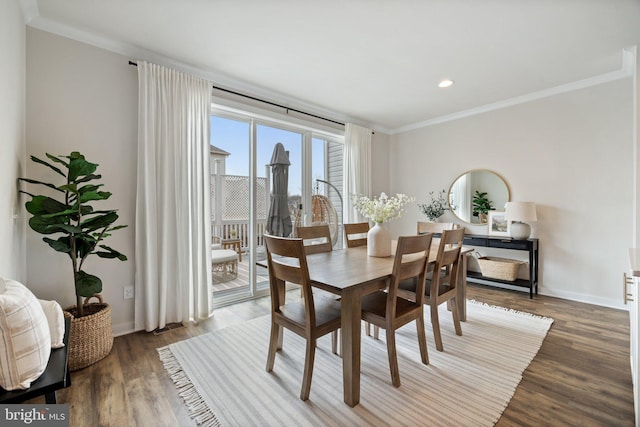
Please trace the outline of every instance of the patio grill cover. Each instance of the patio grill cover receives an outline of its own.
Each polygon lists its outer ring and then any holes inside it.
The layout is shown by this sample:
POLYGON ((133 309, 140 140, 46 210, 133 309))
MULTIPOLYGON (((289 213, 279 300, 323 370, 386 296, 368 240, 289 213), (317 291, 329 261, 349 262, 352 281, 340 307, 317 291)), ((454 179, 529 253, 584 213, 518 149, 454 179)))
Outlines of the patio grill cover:
POLYGON ((277 143, 274 149, 270 163, 272 173, 273 189, 271 197, 266 229, 270 235, 286 237, 290 235, 292 230, 292 223, 289 211, 288 202, 288 172, 290 164, 288 154, 285 150, 282 143, 277 143))

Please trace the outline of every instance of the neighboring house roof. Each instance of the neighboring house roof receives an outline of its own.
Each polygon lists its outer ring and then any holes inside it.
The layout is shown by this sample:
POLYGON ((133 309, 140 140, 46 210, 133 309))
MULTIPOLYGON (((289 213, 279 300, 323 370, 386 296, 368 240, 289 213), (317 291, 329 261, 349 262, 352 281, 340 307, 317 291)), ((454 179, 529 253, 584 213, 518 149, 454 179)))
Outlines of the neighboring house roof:
POLYGON ((210 154, 216 154, 220 155, 229 156, 231 153, 228 152, 212 145, 210 145, 210 154))

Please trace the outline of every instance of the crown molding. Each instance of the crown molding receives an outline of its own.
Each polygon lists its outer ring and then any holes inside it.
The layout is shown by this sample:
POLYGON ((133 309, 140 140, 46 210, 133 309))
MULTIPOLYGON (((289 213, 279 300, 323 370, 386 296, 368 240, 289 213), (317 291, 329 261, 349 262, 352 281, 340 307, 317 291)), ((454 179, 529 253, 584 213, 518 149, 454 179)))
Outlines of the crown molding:
POLYGON ((552 96, 601 84, 632 76, 635 65, 635 47, 623 49, 621 69, 615 71, 501 101, 480 106, 393 129, 334 111, 245 82, 230 77, 222 73, 196 67, 134 45, 70 26, 39 16, 37 0, 19 0, 26 24, 34 28, 107 50, 135 60, 142 60, 173 68, 208 80, 218 86, 298 109, 346 123, 354 123, 388 135, 396 134, 451 121, 521 104, 552 96))
POLYGON ((361 119, 343 114, 291 97, 242 81, 232 78, 227 75, 188 64, 140 47, 91 32, 86 31, 46 18, 37 15, 37 0, 21 0, 21 2, 36 4, 36 15, 31 18, 28 25, 33 28, 48 32, 83 43, 107 50, 124 56, 134 61, 141 60, 154 63, 168 67, 206 79, 218 86, 284 105, 289 105, 293 108, 307 111, 313 114, 330 118, 337 121, 355 123, 387 134, 390 130, 375 124, 365 122, 361 119))
POLYGON ((28 24, 35 18, 39 16, 39 11, 38 7, 37 0, 19 0, 20 8, 22 12, 24 24, 28 24))
POLYGON ((635 53, 627 47, 622 53, 622 65, 620 69, 615 71, 599 75, 532 93, 461 111, 447 115, 397 128, 392 130, 390 134, 397 134, 455 120, 521 104, 589 87, 632 76, 633 70, 635 66, 635 53))

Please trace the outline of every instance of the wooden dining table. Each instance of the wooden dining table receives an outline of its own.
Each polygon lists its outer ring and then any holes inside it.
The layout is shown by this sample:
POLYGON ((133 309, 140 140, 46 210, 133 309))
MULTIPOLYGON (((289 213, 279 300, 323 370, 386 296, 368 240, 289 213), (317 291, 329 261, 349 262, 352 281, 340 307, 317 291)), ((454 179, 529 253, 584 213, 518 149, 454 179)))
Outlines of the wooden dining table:
MULTIPOLYGON (((367 255, 367 247, 359 247, 309 255, 307 257, 310 278, 313 286, 339 296, 341 301, 342 356, 343 366, 343 390, 344 402, 352 407, 359 403, 360 395, 361 309, 361 296, 386 288, 391 277, 394 260, 394 256, 384 257, 372 257, 367 255)), ((456 300, 461 321, 466 321, 466 254, 474 250, 464 246, 461 254, 460 271, 458 275, 458 294, 456 300)), ((437 251, 436 239, 434 239, 429 259, 431 263, 435 262, 437 251)), ((266 267, 266 260, 257 263, 266 267)))

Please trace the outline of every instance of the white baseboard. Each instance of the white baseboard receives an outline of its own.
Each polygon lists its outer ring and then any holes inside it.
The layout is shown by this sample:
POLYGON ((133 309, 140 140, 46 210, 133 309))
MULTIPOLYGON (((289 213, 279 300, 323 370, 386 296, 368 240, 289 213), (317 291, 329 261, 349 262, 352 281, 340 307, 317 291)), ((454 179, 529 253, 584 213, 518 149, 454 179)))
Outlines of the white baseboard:
MULTIPOLYGON (((559 298, 567 300, 585 303, 617 309, 628 311, 630 308, 622 303, 621 299, 615 299, 605 298, 584 294, 572 292, 550 290, 543 287, 539 287, 538 292, 541 295, 559 298)), ((488 281, 482 281, 479 285, 502 288, 521 292, 525 294, 529 294, 529 288, 488 281)))
POLYGON ((124 323, 119 324, 115 325, 112 325, 113 336, 116 337, 129 334, 135 332, 136 332, 134 325, 134 322, 126 322, 124 323))

